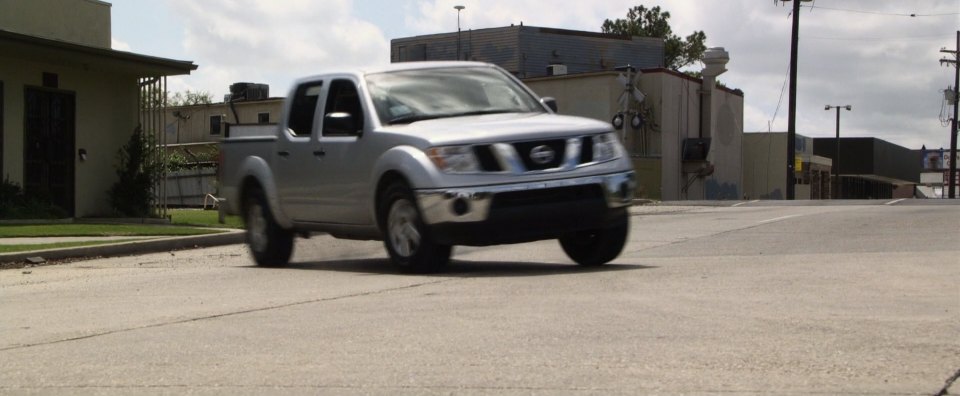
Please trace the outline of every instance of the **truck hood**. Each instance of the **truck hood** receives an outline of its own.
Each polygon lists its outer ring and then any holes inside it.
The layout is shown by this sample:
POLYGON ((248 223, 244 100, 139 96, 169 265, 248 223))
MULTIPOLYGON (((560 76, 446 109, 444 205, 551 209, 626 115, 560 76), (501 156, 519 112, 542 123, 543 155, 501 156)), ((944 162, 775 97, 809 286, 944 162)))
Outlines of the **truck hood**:
POLYGON ((509 113, 446 118, 421 121, 405 125, 394 125, 381 128, 380 132, 403 135, 425 140, 431 145, 452 145, 464 143, 477 144, 525 140, 535 140, 609 132, 613 130, 610 124, 588 118, 542 113, 509 113))

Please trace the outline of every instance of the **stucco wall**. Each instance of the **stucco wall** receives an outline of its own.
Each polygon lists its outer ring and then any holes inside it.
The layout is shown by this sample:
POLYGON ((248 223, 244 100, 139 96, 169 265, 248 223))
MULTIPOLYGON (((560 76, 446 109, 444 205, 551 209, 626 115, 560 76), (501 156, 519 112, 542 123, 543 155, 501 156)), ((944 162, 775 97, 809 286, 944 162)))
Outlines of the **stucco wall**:
POLYGON ((106 215, 110 213, 107 191, 116 179, 115 165, 117 152, 127 140, 137 124, 137 85, 136 76, 75 69, 68 67, 0 57, 0 77, 4 84, 4 140, 3 171, 10 180, 22 185, 24 180, 23 156, 24 148, 24 94, 26 87, 38 87, 42 85, 42 71, 59 74, 59 90, 75 94, 76 99, 75 134, 75 148, 88 151, 88 160, 80 162, 74 152, 75 184, 76 188, 75 209, 77 217, 106 215))
POLYGON ((726 90, 717 89, 712 96, 714 108, 712 124, 712 137, 704 133, 703 137, 711 137, 711 147, 707 159, 714 167, 714 173, 704 178, 694 178, 682 172, 681 152, 684 139, 700 137, 701 100, 700 95, 701 85, 699 81, 665 72, 647 72, 641 76, 639 87, 647 95, 646 104, 654 108, 654 121, 660 131, 662 152, 662 200, 702 200, 739 199, 742 195, 742 174, 743 98, 726 90), (683 187, 692 180, 685 192, 683 187))
MULTIPOLYGON (((715 167, 714 173, 704 178, 694 178, 687 191, 683 191, 689 176, 682 173, 681 152, 683 139, 700 137, 700 81, 664 71, 643 73, 639 81, 639 88, 646 96, 643 105, 651 111, 652 120, 647 120, 650 137, 648 141, 660 147, 650 150, 660 155, 646 156, 645 171, 637 176, 647 197, 665 200, 699 200, 740 199, 743 194, 743 163, 742 159, 743 119, 743 97, 725 90, 716 90, 712 96, 715 108, 712 124, 712 142, 708 159, 715 167), (649 170, 659 170, 659 177, 649 177, 649 170), (651 160, 660 162, 655 167, 651 160)), ((589 117, 609 122, 620 109, 618 100, 624 88, 616 81, 617 71, 530 79, 523 81, 539 95, 556 97, 560 113, 589 117)), ((627 147, 635 147, 636 133, 627 133, 635 139, 627 138, 627 147)))
POLYGON ((617 99, 624 89, 614 80, 619 73, 611 72, 604 72, 581 75, 571 75, 548 78, 529 79, 524 81, 532 90, 542 97, 553 97, 557 100, 559 113, 564 114, 581 116, 609 122, 618 110, 617 99))
POLYGON ((110 3, 94 0, 0 0, 0 29, 25 34, 85 45, 106 48, 111 48, 111 28, 110 3))
POLYGON ((785 169, 786 159, 787 133, 745 133, 743 142, 744 158, 744 194, 750 199, 784 199, 786 195, 786 173, 785 169))

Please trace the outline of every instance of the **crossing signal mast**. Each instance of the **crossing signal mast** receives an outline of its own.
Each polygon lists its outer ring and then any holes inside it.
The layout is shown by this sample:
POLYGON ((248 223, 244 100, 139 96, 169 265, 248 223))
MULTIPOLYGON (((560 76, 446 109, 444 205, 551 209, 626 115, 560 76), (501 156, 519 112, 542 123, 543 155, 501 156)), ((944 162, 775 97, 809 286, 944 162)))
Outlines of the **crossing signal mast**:
POLYGON ((958 160, 957 151, 958 125, 958 99, 958 91, 960 91, 960 68, 957 61, 960 60, 960 31, 957 31, 957 37, 956 50, 940 49, 941 53, 953 54, 954 58, 952 60, 945 57, 940 60, 941 65, 946 64, 955 66, 955 79, 953 89, 948 95, 952 95, 953 101, 953 114, 950 131, 950 164, 948 176, 948 197, 952 199, 956 198, 957 176, 957 164, 958 160))

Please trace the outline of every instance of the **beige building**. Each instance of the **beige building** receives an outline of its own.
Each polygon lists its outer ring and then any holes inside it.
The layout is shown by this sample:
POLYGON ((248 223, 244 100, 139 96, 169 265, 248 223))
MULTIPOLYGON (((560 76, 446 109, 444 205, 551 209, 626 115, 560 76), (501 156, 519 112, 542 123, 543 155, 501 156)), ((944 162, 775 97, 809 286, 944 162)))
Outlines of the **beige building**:
POLYGON ((559 113, 582 116, 611 122, 618 113, 626 113, 622 131, 627 148, 633 158, 638 177, 640 197, 661 200, 705 200, 738 199, 743 195, 742 176, 743 96, 741 92, 714 86, 713 81, 706 81, 665 69, 643 69, 635 82, 642 95, 628 94, 625 105, 621 98, 625 91, 624 73, 608 71, 538 78, 524 80, 538 95, 554 97, 558 100, 559 113), (635 115, 639 121, 636 128, 633 122, 635 115))
MULTIPOLYGON (((746 199, 786 199, 787 132, 766 132, 764 133, 745 133, 743 140, 744 164, 744 195, 746 199)), ((832 199, 831 177, 832 159, 813 154, 814 148, 813 138, 797 135, 795 140, 796 162, 794 168, 796 173, 795 182, 795 199, 802 200, 832 199)))
POLYGON ((148 134, 163 139, 158 133, 164 125, 161 112, 149 104, 160 102, 151 98, 163 97, 166 76, 188 74, 197 67, 194 63, 111 50, 111 4, 94 0, 0 0, 0 175, 20 185, 30 194, 46 196, 74 217, 111 215, 107 192, 117 179, 115 167, 118 151, 139 126, 148 134))
POLYGON ((228 103, 219 103, 169 107, 165 111, 166 125, 164 129, 168 146, 185 145, 201 143, 216 143, 226 135, 226 124, 267 124, 276 123, 280 120, 284 98, 278 97, 265 99, 235 102, 236 118, 228 103))

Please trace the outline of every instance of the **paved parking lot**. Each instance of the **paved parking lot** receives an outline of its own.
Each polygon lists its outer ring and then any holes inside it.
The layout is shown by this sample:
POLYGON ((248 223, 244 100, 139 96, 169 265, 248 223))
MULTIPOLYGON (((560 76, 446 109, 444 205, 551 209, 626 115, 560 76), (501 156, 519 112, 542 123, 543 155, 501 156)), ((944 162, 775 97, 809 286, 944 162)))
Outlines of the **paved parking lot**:
POLYGON ((612 264, 594 271, 573 266, 554 241, 484 248, 458 248, 449 272, 426 276, 402 275, 393 270, 379 242, 340 241, 321 236, 298 241, 293 265, 280 269, 255 268, 241 245, 84 261, 63 265, 0 271, 0 393, 398 394, 931 394, 959 388, 948 381, 960 370, 960 215, 958 206, 885 204, 790 206, 749 204, 732 207, 646 207, 636 210, 628 249, 612 264))

